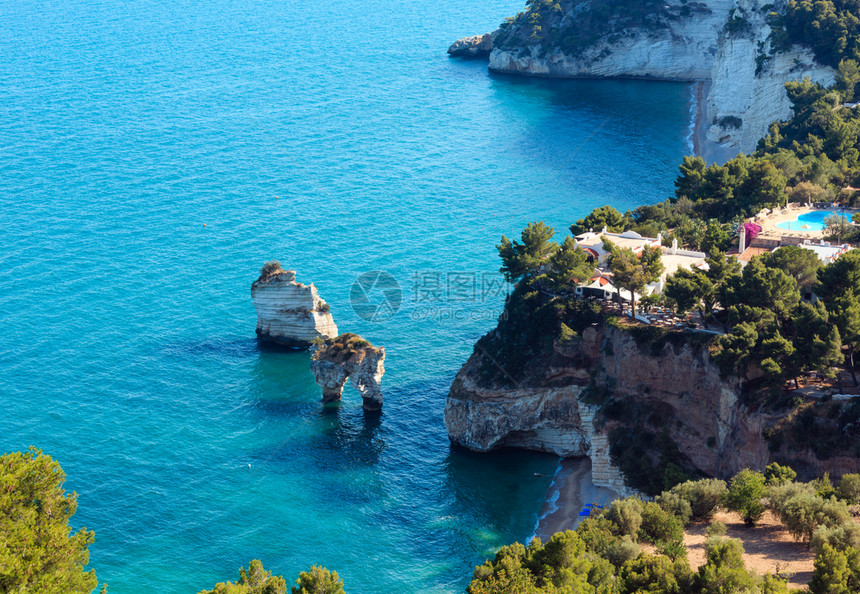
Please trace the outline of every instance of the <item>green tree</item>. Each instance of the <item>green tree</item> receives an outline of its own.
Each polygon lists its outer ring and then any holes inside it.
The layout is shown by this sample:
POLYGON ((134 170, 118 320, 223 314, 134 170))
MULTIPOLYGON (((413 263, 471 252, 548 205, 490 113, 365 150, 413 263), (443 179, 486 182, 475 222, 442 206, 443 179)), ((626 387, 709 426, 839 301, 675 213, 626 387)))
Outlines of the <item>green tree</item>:
POLYGON ((828 236, 841 242, 846 232, 846 220, 844 216, 836 214, 828 216, 824 219, 825 233, 828 236))
POLYGON ((641 523, 639 534, 640 538, 656 544, 671 543, 675 542, 679 543, 683 541, 684 527, 680 519, 665 511, 656 502, 646 502, 642 504, 641 523))
POLYGON ((534 222, 528 224, 521 234, 521 242, 508 240, 504 235, 500 244, 496 246, 504 265, 499 269, 510 283, 517 283, 524 280, 529 282, 538 276, 547 259, 555 253, 558 248, 557 244, 551 241, 555 230, 541 222, 534 222))
POLYGON ((570 232, 574 236, 591 231, 599 233, 605 227, 608 232, 615 233, 624 231, 628 222, 632 222, 627 219, 621 213, 611 206, 605 205, 595 209, 585 217, 579 220, 570 227, 570 232))
POLYGON ((765 510, 762 500, 765 494, 765 479, 763 474, 745 468, 735 475, 730 482, 728 490, 724 498, 726 506, 731 510, 740 513, 747 525, 754 525, 761 517, 765 510))
POLYGON ((836 490, 836 494, 838 498, 845 501, 850 505, 855 505, 860 503, 860 474, 853 473, 849 473, 842 476, 836 490))
POLYGON ((694 308, 698 308, 700 315, 705 326, 707 329, 711 314, 716 304, 717 294, 716 286, 706 272, 699 269, 693 269, 679 268, 672 276, 668 278, 663 292, 665 296, 675 302, 678 313, 684 313, 694 308))
POLYGON ((548 276, 553 289, 558 291, 572 288, 575 284, 588 281, 595 272, 595 263, 589 262, 587 254, 577 246, 575 241, 572 237, 568 236, 557 251, 550 258, 550 269, 548 276))
POLYGON ((275 576, 265 570, 261 561, 255 559, 251 561, 247 570, 243 567, 239 569, 240 579, 236 582, 217 583, 213 590, 203 590, 198 594, 286 594, 287 590, 286 582, 283 577, 275 576))
POLYGON ((323 567, 312 565, 309 571, 304 571, 300 573, 295 586, 291 586, 291 594, 344 594, 343 582, 339 577, 337 572, 333 572, 323 567))
POLYGON ((817 365, 817 369, 830 379, 837 379, 839 389, 842 390, 842 386, 841 375, 838 367, 844 360, 844 356, 842 352, 842 341, 836 326, 831 326, 823 339, 815 339, 813 347, 815 352, 818 356, 816 360, 817 365))
POLYGON ((664 556, 642 555, 637 558, 623 563, 619 573, 619 594, 680 594, 684 592, 682 579, 681 584, 676 574, 676 567, 670 559, 664 556))
POLYGON ((780 269, 788 275, 794 278, 801 290, 810 291, 816 283, 818 270, 822 265, 816 254, 811 250, 801 248, 797 246, 784 246, 770 253, 761 256, 762 261, 767 267, 780 269))
POLYGON ((631 295, 631 317, 635 317, 636 305, 635 299, 636 293, 642 291, 647 284, 657 281, 663 271, 660 248, 653 248, 646 245, 639 257, 629 248, 620 249, 612 248, 609 264, 609 268, 613 275, 613 282, 617 287, 628 290, 631 295))
POLYGON ((703 158, 699 157, 685 156, 680 167, 680 172, 678 177, 675 182, 676 191, 675 192, 676 200, 685 197, 693 201, 699 200, 702 196, 702 187, 704 183, 704 178, 707 166, 703 158))
POLYGON ((779 320, 784 322, 789 319, 800 300, 800 295, 796 280, 778 268, 768 268, 760 258, 754 258, 743 270, 742 274, 727 288, 725 306, 738 305, 744 305, 773 311, 779 320))
POLYGON ((845 551, 839 551, 827 544, 824 544, 821 551, 815 558, 813 576, 809 584, 809 589, 812 594, 852 594, 860 591, 860 550, 852 548, 845 551))
POLYGON ((818 527, 823 526, 830 528, 835 528, 850 521, 850 514, 845 503, 834 499, 826 499, 811 493, 798 493, 783 503, 778 510, 781 521, 796 539, 809 542, 818 527))
POLYGON ((717 220, 711 219, 708 223, 707 230, 701 244, 701 251, 708 253, 715 249, 718 250, 727 250, 730 246, 732 241, 729 234, 717 220))
POLYGON ((859 383, 856 375, 854 357, 860 346, 860 298, 851 288, 841 294, 832 298, 828 308, 831 318, 835 323, 844 345, 848 347, 849 370, 855 386, 859 383))
MULTIPOLYGON (((796 362, 795 370, 799 373, 805 370, 815 370, 827 368, 827 363, 824 359, 826 352, 826 346, 821 334, 830 328, 828 313, 823 302, 819 301, 813 304, 801 303, 796 311, 794 322, 796 337, 794 341, 796 362)), ((797 377, 794 382, 797 388, 797 377)))
POLYGON ((95 570, 85 571, 89 556, 88 546, 94 542, 94 533, 83 528, 73 533, 68 523, 77 508, 77 493, 67 494, 63 488, 65 475, 59 464, 32 446, 27 452, 14 452, 0 456, 0 592, 19 593, 61 594, 90 593, 97 585, 95 570))
POLYGON ((818 282, 815 288, 815 293, 829 303, 835 298, 843 295, 850 290, 856 295, 860 295, 860 250, 853 250, 843 255, 834 262, 820 269, 818 275, 818 282))
MULTIPOLYGON (((527 566, 530 559, 529 551, 520 543, 501 547, 492 561, 488 560, 481 566, 476 567, 473 579, 467 588, 467 594, 505 594, 509 592, 521 594, 539 594, 543 591, 536 585, 536 577, 527 566)), ((541 546, 539 538, 532 542, 537 547, 541 546)))
POLYGON ((773 462, 767 466, 764 472, 765 481, 768 486, 775 485, 780 485, 792 482, 796 478, 797 474, 790 466, 783 466, 775 462, 773 462))
POLYGON ((755 592, 756 582, 753 574, 746 570, 743 560, 744 549, 740 541, 735 539, 710 539, 706 544, 706 563, 700 567, 697 579, 698 592, 702 594, 734 594, 755 592))
POLYGON ((633 498, 625 498, 614 501, 610 507, 606 511, 605 516, 608 520, 614 523, 616 527, 615 532, 619 535, 626 535, 636 540, 643 520, 642 514, 643 504, 641 500, 633 498))

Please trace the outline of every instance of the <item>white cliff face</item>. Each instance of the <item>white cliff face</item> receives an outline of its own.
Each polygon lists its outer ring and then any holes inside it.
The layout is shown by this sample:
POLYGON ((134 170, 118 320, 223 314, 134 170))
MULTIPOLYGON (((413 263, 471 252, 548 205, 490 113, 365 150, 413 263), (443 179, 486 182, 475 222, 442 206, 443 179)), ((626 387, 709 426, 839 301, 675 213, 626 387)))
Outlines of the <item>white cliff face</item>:
MULTIPOLYGON (((600 43, 585 50, 581 56, 572 56, 553 50, 544 53, 539 47, 533 46, 523 51, 494 48, 489 57, 489 68, 494 71, 539 76, 601 78, 625 77, 680 81, 712 81, 706 105, 709 123, 718 123, 707 131, 708 139, 723 146, 723 154, 732 156, 740 152, 751 153, 772 122, 790 118, 792 113, 784 83, 809 76, 816 82, 829 86, 835 79, 833 69, 816 63, 810 50, 797 47, 786 53, 777 54, 757 70, 757 58, 770 52, 768 38, 771 30, 764 20, 774 5, 768 0, 704 0, 701 10, 669 22, 665 28, 653 31, 634 30, 625 32, 618 41, 600 43), (745 30, 729 33, 725 27, 730 16, 744 18, 750 24, 745 30)), ((671 0, 665 5, 676 10, 681 4, 671 0)), ((576 18, 573 13, 563 18, 576 18)))
POLYGON ((754 151, 759 139, 765 136, 772 122, 791 119, 793 111, 784 86, 786 82, 801 80, 808 76, 815 82, 827 87, 834 84, 836 72, 831 68, 817 64, 811 49, 793 45, 790 51, 769 56, 769 36, 772 30, 765 22, 765 14, 752 2, 739 2, 752 5, 743 13, 751 25, 752 33, 747 36, 724 36, 714 60, 711 76, 712 83, 708 97, 707 112, 712 125, 708 130, 707 139, 719 144, 734 154, 741 152, 749 153, 754 151))
POLYGON ((364 341, 362 346, 337 345, 337 341, 344 343, 352 342, 349 337, 360 340, 358 336, 346 334, 335 341, 328 341, 315 349, 310 363, 310 367, 316 381, 322 389, 324 402, 340 401, 347 379, 351 379, 351 384, 362 397, 363 409, 370 411, 377 411, 381 409, 383 400, 381 388, 381 381, 385 371, 384 364, 385 348, 375 347, 364 341))
POLYGON ((334 338, 339 333, 326 303, 320 298, 314 285, 304 285, 295 281, 295 271, 281 271, 265 278, 261 278, 254 282, 251 289, 252 297, 257 314, 257 323, 256 332, 259 338, 280 344, 297 347, 309 347, 315 338, 334 338))
MULTIPOLYGON (((559 51, 551 51, 542 57, 540 48, 534 47, 524 53, 496 48, 491 52, 489 66, 492 71, 560 77, 602 78, 606 77, 651 78, 662 80, 700 80, 709 78, 714 56, 718 49, 718 35, 732 7, 732 0, 712 0, 707 3, 709 10, 672 22, 666 29, 655 31, 628 31, 618 42, 597 44, 585 50, 581 56, 569 56, 559 51)), ((670 6, 679 2, 667 2, 670 6)))

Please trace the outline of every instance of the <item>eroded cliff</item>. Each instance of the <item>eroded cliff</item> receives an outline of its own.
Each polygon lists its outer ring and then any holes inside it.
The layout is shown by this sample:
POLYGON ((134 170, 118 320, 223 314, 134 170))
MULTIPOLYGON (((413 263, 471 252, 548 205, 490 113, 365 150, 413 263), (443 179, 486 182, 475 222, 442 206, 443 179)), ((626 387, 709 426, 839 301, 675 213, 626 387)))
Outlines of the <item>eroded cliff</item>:
POLYGON ((311 360, 310 367, 317 383, 322 389, 324 402, 340 401, 346 381, 350 378, 352 386, 362 395, 363 409, 376 412, 381 409, 383 401, 381 387, 381 381, 385 371, 384 365, 385 353, 384 348, 374 346, 356 334, 346 333, 334 339, 329 339, 315 346, 311 360))
POLYGON ((793 113, 783 84, 808 76, 815 82, 828 86, 835 81, 835 70, 817 63, 809 49, 796 45, 776 51, 772 44, 769 11, 782 10, 784 3, 773 4, 767 0, 707 0, 703 2, 672 0, 656 3, 640 0, 630 3, 630 8, 647 9, 646 14, 637 19, 625 16, 623 6, 607 7, 595 0, 568 0, 557 3, 536 2, 497 32, 489 58, 489 67, 492 71, 536 76, 601 78, 608 77, 641 78, 675 81, 711 81, 707 99, 708 139, 722 146, 724 155, 753 152, 759 139, 764 136, 773 121, 788 119, 793 113))
POLYGON ((641 439, 671 442, 677 447, 677 463, 689 470, 726 478, 745 467, 762 468, 768 462, 768 446, 761 433, 765 417, 751 411, 739 401, 740 389, 736 381, 722 379, 716 366, 711 363, 706 349, 678 334, 676 339, 640 344, 630 332, 600 323, 585 329, 577 340, 565 344, 555 343, 551 353, 533 364, 529 377, 515 385, 501 386, 480 381, 485 355, 478 348, 456 376, 446 404, 445 421, 452 442, 480 452, 507 446, 551 452, 563 456, 588 456, 592 458, 595 484, 623 491, 625 477, 610 457, 610 440, 616 448, 616 457, 642 455, 644 469, 647 457, 668 455, 655 449, 638 453, 628 447, 641 439))

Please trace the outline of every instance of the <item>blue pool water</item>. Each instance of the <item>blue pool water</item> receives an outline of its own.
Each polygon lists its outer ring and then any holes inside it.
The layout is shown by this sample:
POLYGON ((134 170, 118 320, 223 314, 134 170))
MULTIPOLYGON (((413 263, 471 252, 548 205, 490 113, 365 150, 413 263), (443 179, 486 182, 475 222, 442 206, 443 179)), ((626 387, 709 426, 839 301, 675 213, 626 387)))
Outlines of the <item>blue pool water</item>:
POLYGON ((636 81, 552 81, 490 76, 484 62, 448 60, 444 49, 458 37, 491 29, 524 6, 521 0, 363 2, 247 0, 69 0, 61 3, 21 0, 0 4, 0 338, 0 450, 39 446, 59 460, 80 500, 74 523, 96 531, 90 562, 112 593, 191 592, 237 576, 238 567, 255 557, 291 579, 315 562, 339 571, 351 592, 461 592, 474 566, 501 545, 530 535, 547 489, 555 458, 518 452, 479 456, 450 449, 442 421, 447 388, 478 337, 493 327, 503 299, 494 244, 541 218, 560 230, 595 207, 609 202, 622 210, 668 197, 687 142, 689 91, 687 85, 636 81), (308 354, 262 349, 254 340, 255 316, 248 291, 262 263, 274 257, 299 272, 299 280, 316 283, 342 331, 358 332, 387 349, 384 412, 367 418, 350 388, 341 407, 324 408, 308 367, 308 354), (364 321, 349 306, 350 286, 360 273, 378 268, 389 271, 403 287, 402 309, 384 324, 364 321), (459 275, 489 283, 489 290, 472 295, 447 291, 428 308, 422 292, 459 275))
POLYGON ((796 231, 802 231, 806 232, 813 231, 820 231, 825 229, 825 219, 836 214, 831 211, 812 211, 800 215, 793 221, 788 221, 776 224, 775 226, 781 229, 796 231))

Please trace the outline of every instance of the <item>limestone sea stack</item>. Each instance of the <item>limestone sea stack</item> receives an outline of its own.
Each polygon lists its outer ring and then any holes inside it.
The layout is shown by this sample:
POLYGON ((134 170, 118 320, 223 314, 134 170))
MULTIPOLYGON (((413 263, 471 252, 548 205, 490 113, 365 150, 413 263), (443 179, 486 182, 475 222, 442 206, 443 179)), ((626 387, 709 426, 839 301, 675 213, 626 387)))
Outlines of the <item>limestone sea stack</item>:
POLYGON ((271 261, 264 266, 258 279, 252 284, 251 291, 253 301, 257 314, 256 334, 260 339, 287 346, 298 348, 309 348, 316 339, 336 338, 338 332, 327 303, 319 297, 316 287, 312 284, 306 285, 296 282, 296 271, 284 271, 277 261, 271 261))
POLYGON ((376 347, 356 334, 346 333, 336 338, 317 343, 314 348, 310 365, 316 381, 322 388, 324 402, 331 402, 340 400, 347 379, 351 379, 352 385, 362 397, 364 410, 377 411, 382 407, 381 379, 384 373, 385 350, 381 347, 376 347))

